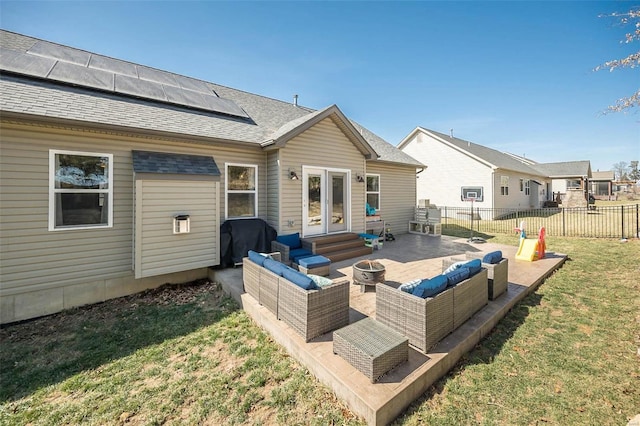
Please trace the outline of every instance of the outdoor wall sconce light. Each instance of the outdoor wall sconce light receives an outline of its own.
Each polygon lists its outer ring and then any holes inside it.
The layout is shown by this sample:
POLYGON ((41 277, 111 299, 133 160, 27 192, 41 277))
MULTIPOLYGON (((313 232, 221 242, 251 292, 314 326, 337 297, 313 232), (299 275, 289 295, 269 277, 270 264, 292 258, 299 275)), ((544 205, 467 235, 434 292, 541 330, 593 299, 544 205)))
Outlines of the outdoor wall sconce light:
POLYGON ((291 180, 299 180, 299 178, 295 170, 289 169, 289 176, 291 180))
POLYGON ((364 179, 362 175, 358 174, 356 176, 356 181, 360 183, 363 183, 364 181, 364 179))

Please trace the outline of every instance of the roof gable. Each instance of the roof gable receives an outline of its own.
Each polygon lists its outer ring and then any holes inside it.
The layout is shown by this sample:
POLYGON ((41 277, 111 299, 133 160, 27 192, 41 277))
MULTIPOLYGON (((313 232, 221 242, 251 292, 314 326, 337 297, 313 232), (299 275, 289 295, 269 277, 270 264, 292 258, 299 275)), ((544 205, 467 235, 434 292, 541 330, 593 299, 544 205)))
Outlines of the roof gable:
POLYGON ((273 133, 270 138, 262 143, 263 148, 271 146, 281 148, 285 146, 288 141, 304 132, 326 118, 331 118, 334 123, 339 127, 346 136, 367 159, 377 159, 378 155, 365 138, 355 129, 353 125, 340 110, 336 105, 332 105, 324 109, 319 110, 289 122, 273 133))

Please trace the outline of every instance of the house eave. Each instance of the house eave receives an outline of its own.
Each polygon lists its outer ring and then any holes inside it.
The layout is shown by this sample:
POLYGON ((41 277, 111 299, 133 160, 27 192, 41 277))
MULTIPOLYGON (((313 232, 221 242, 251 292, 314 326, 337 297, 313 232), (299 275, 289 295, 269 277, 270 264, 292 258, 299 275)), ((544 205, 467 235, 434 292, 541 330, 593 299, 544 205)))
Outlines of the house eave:
POLYGON ((0 111, 0 119, 4 122, 13 122, 21 124, 40 126, 53 126, 75 130, 90 131, 102 133, 125 135, 134 137, 155 138, 183 143, 222 144, 233 144, 247 146, 257 146, 256 142, 241 141, 219 138, 214 138, 180 133, 161 131, 150 129, 144 129, 133 127, 88 121, 84 121, 71 119, 40 115, 7 111, 0 111))

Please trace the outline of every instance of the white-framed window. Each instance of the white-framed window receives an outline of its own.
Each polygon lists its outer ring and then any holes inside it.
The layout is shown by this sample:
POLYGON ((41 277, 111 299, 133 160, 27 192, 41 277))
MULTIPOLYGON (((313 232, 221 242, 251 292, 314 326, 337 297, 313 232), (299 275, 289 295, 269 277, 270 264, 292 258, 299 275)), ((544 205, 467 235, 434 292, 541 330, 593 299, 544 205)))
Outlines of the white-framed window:
POLYGON ((227 163, 225 167, 226 218, 242 218, 257 217, 257 183, 258 169, 257 165, 239 164, 227 163))
POLYGON ((525 179, 524 182, 524 190, 526 196, 530 195, 530 181, 529 179, 525 179))
POLYGON ((366 201, 370 207, 375 208, 378 212, 380 209, 380 174, 366 174, 366 201))
POLYGON ((501 176, 500 181, 501 196, 502 195, 509 195, 509 177, 507 176, 501 176))
POLYGON ((581 181, 578 179, 574 179, 572 180, 567 180, 566 183, 566 187, 572 189, 580 189, 581 187, 581 181))
POLYGON ((57 150, 51 149, 49 153, 49 231, 77 229, 108 228, 113 226, 113 154, 57 150))

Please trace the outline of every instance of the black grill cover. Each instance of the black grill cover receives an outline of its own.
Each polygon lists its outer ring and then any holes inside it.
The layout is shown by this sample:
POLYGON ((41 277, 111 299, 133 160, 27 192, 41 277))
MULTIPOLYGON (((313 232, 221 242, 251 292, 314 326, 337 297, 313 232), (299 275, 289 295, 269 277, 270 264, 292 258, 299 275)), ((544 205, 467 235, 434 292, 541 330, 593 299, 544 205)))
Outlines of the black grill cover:
POLYGON ((220 267, 226 267, 233 266, 242 262, 243 257, 247 257, 249 249, 259 252, 271 252, 271 242, 276 239, 277 233, 274 228, 261 219, 235 219, 225 221, 221 226, 220 241, 220 254, 221 252, 220 267))

